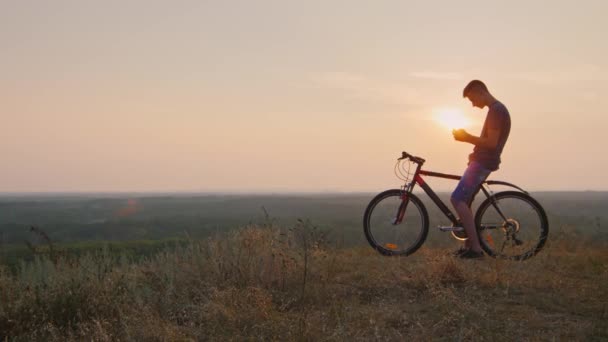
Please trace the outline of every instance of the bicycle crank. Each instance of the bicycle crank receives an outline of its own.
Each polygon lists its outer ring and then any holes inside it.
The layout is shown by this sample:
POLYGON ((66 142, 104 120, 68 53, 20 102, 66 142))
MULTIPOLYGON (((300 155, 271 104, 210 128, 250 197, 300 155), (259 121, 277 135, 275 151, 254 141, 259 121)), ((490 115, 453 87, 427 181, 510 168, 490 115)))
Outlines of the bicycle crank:
POLYGON ((439 230, 445 232, 451 232, 452 236, 456 239, 462 241, 467 240, 467 236, 465 231, 463 227, 459 226, 438 226, 439 230))
POLYGON ((464 231, 464 229, 463 227, 455 226, 440 226, 437 228, 441 231, 446 232, 460 232, 464 231))

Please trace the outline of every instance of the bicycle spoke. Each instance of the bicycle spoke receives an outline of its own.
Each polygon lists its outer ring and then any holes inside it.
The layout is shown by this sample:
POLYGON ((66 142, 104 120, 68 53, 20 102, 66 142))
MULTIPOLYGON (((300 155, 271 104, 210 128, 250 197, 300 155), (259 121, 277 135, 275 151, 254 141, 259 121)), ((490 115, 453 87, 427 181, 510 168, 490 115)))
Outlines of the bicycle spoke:
MULTIPOLYGON (((490 202, 479 207, 481 222, 479 228, 488 235, 498 248, 493 253, 507 258, 524 259, 534 254, 543 243, 546 235, 546 218, 540 210, 534 200, 523 194, 515 192, 509 192, 495 198, 490 202)), ((493 247, 482 239, 482 246, 492 253, 493 247)))
POLYGON ((400 190, 388 191, 385 195, 374 198, 368 207, 364 220, 366 235, 370 244, 382 254, 391 255, 407 255, 418 249, 426 237, 428 229, 428 217, 419 200, 408 199, 406 203, 402 200, 400 190))

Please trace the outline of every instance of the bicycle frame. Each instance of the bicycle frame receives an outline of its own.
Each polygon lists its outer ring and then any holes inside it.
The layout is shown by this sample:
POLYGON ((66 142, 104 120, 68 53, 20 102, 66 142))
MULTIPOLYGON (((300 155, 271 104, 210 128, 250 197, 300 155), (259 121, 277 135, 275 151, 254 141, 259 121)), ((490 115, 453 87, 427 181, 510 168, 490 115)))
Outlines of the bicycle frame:
MULTIPOLYGON (((460 180, 462 176, 440 173, 421 169, 424 161, 416 163, 417 165, 412 181, 404 185, 404 190, 403 199, 398 212, 399 213, 394 223, 396 224, 402 221, 408 201, 407 200, 407 195, 413 191, 415 184, 418 184, 437 206, 442 212, 451 222, 456 227, 460 224, 456 216, 424 180, 421 176, 426 176, 440 178, 455 180, 460 180)), ((479 190, 472 196, 469 205, 470 207, 473 200, 481 189, 487 198, 493 197, 493 192, 489 189, 489 185, 502 185, 515 188, 522 192, 527 194, 527 192, 519 187, 513 184, 501 181, 485 180, 481 185, 479 190)), ((494 201, 493 206, 506 222, 506 217, 494 201)))

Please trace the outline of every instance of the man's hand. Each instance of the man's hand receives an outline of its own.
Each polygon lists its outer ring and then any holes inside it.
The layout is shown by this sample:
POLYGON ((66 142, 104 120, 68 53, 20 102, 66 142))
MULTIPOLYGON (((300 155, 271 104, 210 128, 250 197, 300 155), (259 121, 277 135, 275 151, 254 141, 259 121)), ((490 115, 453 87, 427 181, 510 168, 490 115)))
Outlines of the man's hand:
POLYGON ((455 140, 464 142, 468 142, 469 140, 470 134, 468 133, 463 129, 453 129, 452 132, 455 140))
POLYGON ((455 140, 458 141, 470 143, 476 146, 483 147, 489 149, 495 149, 498 143, 500 131, 496 129, 489 129, 488 132, 487 137, 482 138, 470 134, 463 129, 456 129, 452 131, 455 140))

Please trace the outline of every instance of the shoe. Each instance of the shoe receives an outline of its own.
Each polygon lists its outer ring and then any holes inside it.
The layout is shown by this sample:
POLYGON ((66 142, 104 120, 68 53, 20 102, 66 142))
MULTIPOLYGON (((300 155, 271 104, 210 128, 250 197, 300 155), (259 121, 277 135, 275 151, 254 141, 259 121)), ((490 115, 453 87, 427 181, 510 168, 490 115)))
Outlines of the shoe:
POLYGON ((463 246, 458 249, 452 252, 451 253, 452 256, 458 257, 462 254, 470 250, 468 249, 463 246))
POLYGON ((467 250, 458 256, 459 258, 466 259, 480 259, 484 258, 484 253, 482 252, 475 252, 471 250, 467 250))

